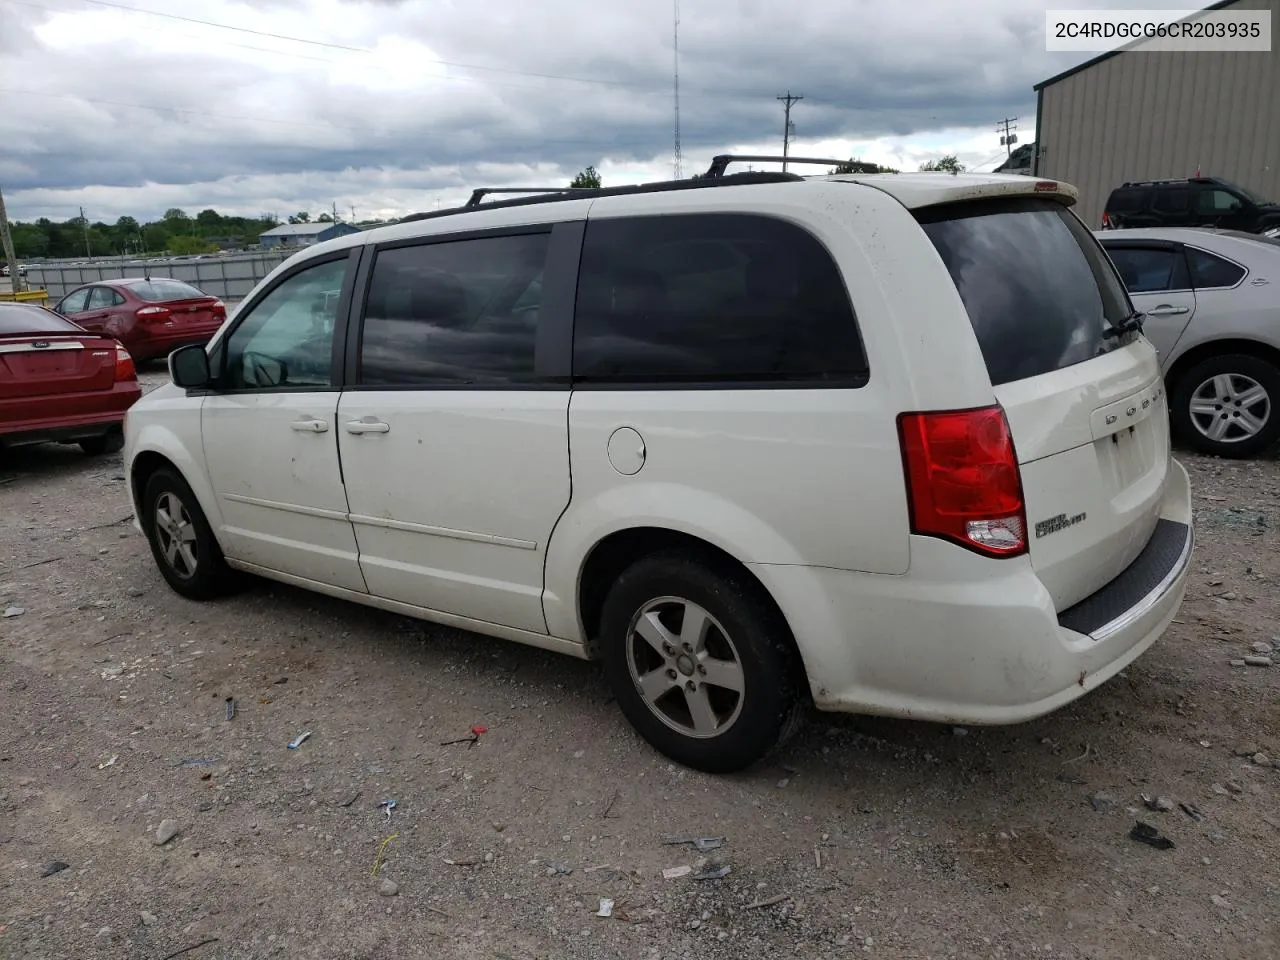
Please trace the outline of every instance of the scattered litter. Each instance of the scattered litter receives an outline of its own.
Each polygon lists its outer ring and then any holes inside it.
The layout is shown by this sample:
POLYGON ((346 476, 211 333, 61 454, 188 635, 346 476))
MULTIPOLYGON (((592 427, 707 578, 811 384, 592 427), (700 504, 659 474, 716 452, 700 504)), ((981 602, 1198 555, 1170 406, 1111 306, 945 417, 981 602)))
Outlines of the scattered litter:
POLYGON ((102 770, 115 765, 119 759, 119 755, 113 755, 110 759, 98 765, 98 769, 102 770))
POLYGON ((1163 797, 1150 797, 1143 794, 1142 799, 1145 806, 1150 810, 1160 812, 1168 812, 1174 810, 1174 805, 1172 801, 1163 797))
POLYGON ((1206 740, 1202 740, 1198 742, 1200 746, 1206 748, 1211 748, 1211 742, 1206 740))
POLYGON ((468 750, 478 741, 482 735, 488 732, 488 728, 480 725, 473 725, 470 729, 469 735, 465 737, 440 742, 440 746, 464 743, 468 744, 468 750))
POLYGON ((599 907, 596 917, 608 918, 612 916, 614 905, 614 899, 601 898, 599 902, 599 907))
POLYGON ((723 878, 730 874, 732 868, 727 864, 710 866, 692 876, 692 880, 701 881, 717 880, 723 878))
POLYGON ((820 847, 815 845, 813 849, 816 869, 821 870, 823 865, 821 851, 820 847))
POLYGON ((602 819, 609 819, 613 808, 620 798, 620 791, 615 791, 608 803, 605 807, 601 815, 602 819))
POLYGON ((664 845, 691 845, 700 852, 704 852, 716 849, 722 846, 726 841, 726 837, 690 837, 669 839, 664 841, 664 845))
POLYGON ((390 820, 392 816, 392 811, 398 806, 395 800, 390 798, 382 801, 378 804, 378 809, 384 809, 385 813, 386 819, 390 820))
POLYGON ((288 744, 288 749, 294 750, 299 748, 311 736, 311 732, 304 732, 288 744))
POLYGON ((234 718, 236 710, 236 702, 234 697, 227 697, 225 701, 226 707, 226 718, 229 722, 234 718))
POLYGON ((571 867, 563 863, 554 861, 549 863, 546 872, 547 876, 553 876, 570 875, 574 871, 571 867))
POLYGON ((377 851, 374 864, 370 875, 376 877, 381 868, 386 847, 395 839, 398 837, 398 834, 392 834, 383 839, 380 843, 377 851))
POLYGON ((749 910, 758 909, 776 905, 792 898, 789 893, 784 893, 748 904, 742 909, 749 910))
POLYGON ((217 758, 194 758, 180 761, 176 766, 185 767, 211 765, 219 762, 217 758))
POLYGON ((9 619, 19 617, 24 615, 26 611, 25 608, 14 606, 6 608, 2 618, 9 619))
POLYGON ((69 864, 61 861, 54 861, 47 865, 41 875, 44 879, 71 868, 69 864))
POLYGON ((662 874, 663 878, 668 880, 681 878, 687 876, 692 873, 692 866, 684 865, 668 868, 662 870, 662 874))
POLYGON ((345 800, 338 803, 339 806, 345 808, 350 807, 360 795, 361 791, 356 791, 345 800))
POLYGON ((1173 849, 1175 845, 1173 841, 1163 836, 1156 828, 1140 821, 1135 823, 1129 834, 1130 838, 1138 842, 1143 843, 1159 850, 1168 850, 1173 849))
POLYGON ((476 857, 468 857, 458 859, 442 858, 444 863, 449 865, 465 867, 478 865, 481 861, 476 857))
POLYGON ((1205 818, 1203 813, 1195 805, 1187 803, 1180 803, 1179 806, 1183 812, 1197 822, 1202 822, 1205 818))

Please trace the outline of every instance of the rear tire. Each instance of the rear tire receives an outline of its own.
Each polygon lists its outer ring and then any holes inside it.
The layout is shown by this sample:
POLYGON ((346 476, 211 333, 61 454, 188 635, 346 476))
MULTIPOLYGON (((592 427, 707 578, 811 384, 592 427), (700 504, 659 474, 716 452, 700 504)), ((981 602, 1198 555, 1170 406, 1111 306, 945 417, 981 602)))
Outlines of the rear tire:
POLYGON ((116 430, 101 436, 83 439, 78 444, 84 453, 91 456, 101 456, 116 453, 123 449, 124 443, 124 437, 121 431, 116 430))
POLYGON ((146 485, 143 500, 143 525, 159 570, 172 589, 183 596, 196 601, 208 601, 231 592, 238 578, 226 563, 220 548, 194 494, 183 478, 172 470, 163 467, 152 474, 146 485))
POLYGON ((645 740, 665 756, 688 767, 711 773, 740 771, 764 757, 798 728, 803 706, 803 674, 785 622, 756 585, 743 576, 720 572, 688 552, 659 553, 639 560, 619 577, 606 598, 601 619, 600 648, 604 670, 624 715, 645 740))
POLYGON ((1271 447, 1280 436, 1280 370, 1268 361, 1246 354, 1225 354, 1206 359, 1183 373, 1172 391, 1172 421, 1175 433, 1180 440, 1200 452, 1225 458, 1242 459, 1254 457, 1271 447))

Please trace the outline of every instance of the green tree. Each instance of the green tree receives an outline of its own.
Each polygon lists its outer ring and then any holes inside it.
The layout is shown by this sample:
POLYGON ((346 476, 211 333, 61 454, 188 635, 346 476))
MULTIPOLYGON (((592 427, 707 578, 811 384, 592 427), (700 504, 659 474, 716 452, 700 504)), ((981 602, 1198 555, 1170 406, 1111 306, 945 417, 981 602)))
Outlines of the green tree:
POLYGON ((167 249, 169 244, 169 234, 162 224, 149 224, 143 231, 143 238, 145 247, 148 252, 158 253, 167 249))
POLYGON ((830 171, 830 175, 855 174, 899 173, 897 169, 882 166, 873 163, 861 161, 857 159, 852 159, 845 163, 842 163, 830 171))
POLYGON ((185 221, 190 219, 185 211, 180 208, 169 208, 164 214, 164 220, 169 221, 185 221))
POLYGON ((186 255, 217 252, 217 246, 194 236, 184 235, 173 237, 169 241, 168 250, 177 255, 186 255))
POLYGON ((321 213, 317 219, 317 222, 331 223, 333 220, 332 216, 328 213, 321 213))
POLYGON ((588 166, 574 177, 569 186, 572 188, 600 188, 602 185, 601 177, 594 166, 588 166))
POLYGON ((957 155, 947 155, 935 161, 929 161, 921 165, 920 170, 924 172, 945 172, 955 174, 965 171, 966 167, 958 161, 957 155))
POLYGON ((310 222, 310 215, 305 211, 300 211, 288 218, 288 222, 294 224, 306 223, 310 222))
POLYGON ((217 228, 221 227, 224 219, 215 209, 206 209, 197 214, 196 222, 203 227, 210 228, 217 228))

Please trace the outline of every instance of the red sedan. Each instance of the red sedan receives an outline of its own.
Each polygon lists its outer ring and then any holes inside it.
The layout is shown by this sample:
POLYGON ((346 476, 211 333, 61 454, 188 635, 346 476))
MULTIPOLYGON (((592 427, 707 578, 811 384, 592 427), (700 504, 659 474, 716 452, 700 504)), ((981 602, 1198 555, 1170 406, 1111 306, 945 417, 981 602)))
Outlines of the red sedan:
POLYGON ((90 333, 49 309, 28 304, 0 302, 0 448, 39 442, 75 443, 91 456, 118 451, 123 446, 123 423, 127 409, 142 396, 133 361, 125 347, 109 336, 90 333))
POLYGON ((74 289, 54 306, 55 310, 89 331, 105 333, 121 341, 138 362, 166 356, 180 347, 190 344, 206 344, 226 319, 226 306, 221 300, 183 282, 166 278, 127 278, 101 281, 74 289))

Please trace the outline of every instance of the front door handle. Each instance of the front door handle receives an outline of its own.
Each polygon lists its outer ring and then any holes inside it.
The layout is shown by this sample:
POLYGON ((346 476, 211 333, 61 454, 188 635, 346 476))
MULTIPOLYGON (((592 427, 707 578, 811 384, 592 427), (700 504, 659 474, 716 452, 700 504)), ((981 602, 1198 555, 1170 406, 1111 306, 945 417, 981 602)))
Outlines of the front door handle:
POLYGON ((388 433, 391 427, 387 423, 370 419, 361 420, 347 421, 345 425, 347 432, 354 434, 377 433, 388 433))
POLYGON ((291 428, 296 431, 301 432, 322 433, 328 431, 328 425, 325 421, 313 418, 296 420, 291 422, 291 428))
POLYGON ((1166 316, 1184 314, 1188 312, 1189 308, 1185 306, 1162 305, 1146 311, 1148 315, 1155 316, 1166 316))

